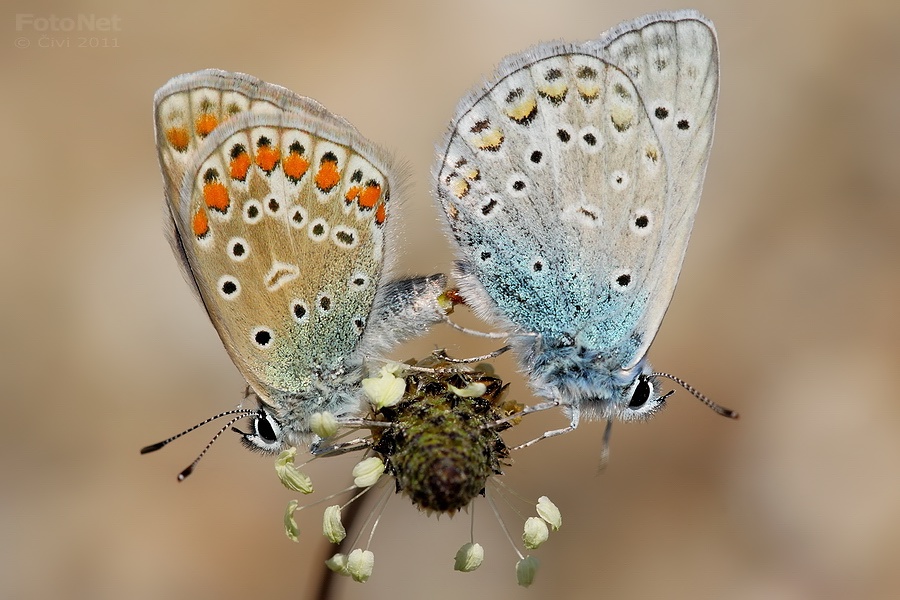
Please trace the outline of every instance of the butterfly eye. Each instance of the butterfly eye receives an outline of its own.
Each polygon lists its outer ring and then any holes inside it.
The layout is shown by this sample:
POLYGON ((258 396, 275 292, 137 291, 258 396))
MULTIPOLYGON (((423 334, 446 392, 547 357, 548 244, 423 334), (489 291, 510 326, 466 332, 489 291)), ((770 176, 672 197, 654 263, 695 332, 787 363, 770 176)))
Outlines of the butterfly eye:
POLYGON ((274 427, 267 417, 265 417, 256 419, 254 425, 258 436, 265 442, 274 443, 277 439, 274 427))
POLYGON ((280 424, 276 418, 265 408, 260 408, 260 410, 253 415, 251 423, 252 429, 252 433, 244 433, 242 440, 247 447, 254 450, 259 450, 265 453, 273 454, 278 452, 282 449, 283 443, 282 429, 280 424))
POLYGON ((629 408, 634 409, 638 409, 642 407, 652 395, 653 387, 649 380, 642 376, 641 376, 632 394, 629 404, 629 408))
POLYGON ((626 421, 648 419, 664 407, 666 399, 672 392, 661 395, 657 392, 656 373, 652 373, 645 365, 641 373, 635 378, 627 389, 623 389, 620 398, 622 403, 616 416, 626 421))

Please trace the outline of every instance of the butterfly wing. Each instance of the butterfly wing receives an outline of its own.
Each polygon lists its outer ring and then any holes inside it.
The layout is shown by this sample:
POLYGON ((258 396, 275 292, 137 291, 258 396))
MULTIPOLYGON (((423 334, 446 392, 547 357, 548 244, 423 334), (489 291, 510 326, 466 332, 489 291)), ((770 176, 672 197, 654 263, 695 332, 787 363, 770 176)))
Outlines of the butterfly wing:
MULTIPOLYGON (((538 333, 547 341, 578 336, 586 347, 611 348, 632 329, 646 300, 632 280, 623 285, 616 278, 648 269, 652 258, 648 253, 622 258, 619 239, 627 231, 632 212, 638 209, 657 214, 662 213, 666 179, 659 141, 629 79, 620 69, 575 45, 543 45, 506 61, 492 82, 461 103, 438 172, 438 194, 460 252, 461 287, 468 300, 489 317, 501 317, 517 330, 538 333)), ((639 232, 650 249, 659 243, 659 228, 639 232)))
POLYGON ((688 10, 647 16, 614 29, 597 43, 606 59, 620 67, 634 83, 640 94, 660 141, 668 168, 666 201, 661 223, 661 244, 646 279, 650 299, 635 326, 635 330, 646 333, 632 360, 631 367, 644 355, 659 327, 673 295, 699 203, 713 139, 719 84, 719 60, 715 28, 710 21, 697 12, 688 10))
MULTIPOLYGON (((377 317, 406 316, 414 309, 407 304, 389 311, 374 308, 376 300, 390 306, 392 289, 385 277, 389 199, 396 183, 389 157, 358 134, 354 128, 313 101, 247 76, 208 70, 174 79, 156 95, 157 142, 175 229, 174 241, 213 323, 238 368, 265 402, 292 405, 317 394, 321 399, 315 409, 343 412, 347 400, 326 392, 360 359, 359 349, 374 309, 377 317)), ((444 280, 441 276, 420 280, 414 291, 436 297, 444 280)))
POLYGON ((303 99, 285 88, 267 83, 249 75, 212 69, 176 76, 156 92, 154 99, 154 113, 157 150, 164 181, 167 208, 171 218, 168 222, 168 236, 185 275, 195 293, 199 296, 181 241, 175 230, 182 183, 203 142, 219 125, 245 112, 272 114, 301 110, 303 99))
MULTIPOLYGON (((630 53, 623 44, 638 26, 653 31, 656 17, 620 27, 600 45, 543 45, 506 60, 489 83, 466 97, 459 106, 436 171, 437 193, 458 246, 460 286, 467 298, 483 315, 503 321, 514 330, 537 333, 550 342, 571 337, 587 348, 619 353, 620 364, 640 359, 662 317, 678 275, 665 270, 672 264, 680 265, 688 233, 677 228, 695 213, 699 189, 676 188, 667 146, 673 135, 653 122, 638 83, 621 65, 630 53), (664 294, 663 304, 654 294, 664 294), (643 334, 652 323, 653 332, 643 334)), ((683 106, 678 88, 669 102, 675 113, 683 106)), ((662 97, 670 82, 656 83, 652 90, 662 97)), ((691 155, 688 144, 677 147, 679 157, 691 155)))

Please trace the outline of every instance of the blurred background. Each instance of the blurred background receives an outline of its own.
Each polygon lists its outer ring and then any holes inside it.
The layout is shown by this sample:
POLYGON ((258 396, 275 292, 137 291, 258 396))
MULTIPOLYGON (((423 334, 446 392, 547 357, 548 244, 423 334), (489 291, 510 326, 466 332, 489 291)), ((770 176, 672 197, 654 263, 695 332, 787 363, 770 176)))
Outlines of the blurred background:
MULTIPOLYGON (((6 183, 0 226, 3 419, 0 423, 0 595, 7 598, 303 598, 312 593, 321 571, 320 508, 299 513, 301 544, 288 541, 282 531, 283 508, 293 495, 278 484, 270 460, 244 451, 233 434, 224 437, 186 483, 174 479, 209 439, 201 432, 148 457, 137 450, 240 401, 244 384, 181 275, 163 234, 163 191, 153 142, 152 93, 172 76, 210 66, 247 72, 319 100, 408 163, 411 186, 404 209, 404 272, 448 271, 451 259, 428 190, 434 150, 460 97, 504 57, 539 41, 591 39, 627 18, 680 6, 653 1, 602 0, 406 2, 221 2, 202 5, 165 0, 154 3, 12 1, 2 8, 2 108, 8 144, 0 149, 6 183), (17 29, 17 15, 119 17, 117 31, 84 33, 17 29), (79 47, 80 37, 98 37, 97 47, 79 47)), ((374 539, 375 573, 365 586, 341 578, 335 598, 563 597, 568 598, 887 598, 900 596, 896 567, 900 558, 900 320, 898 316, 900 221, 900 4, 893 2, 755 1, 695 2, 718 26, 722 72, 716 143, 679 288, 651 352, 654 367, 678 374, 743 417, 735 423, 718 417, 681 390, 655 421, 615 428, 609 469, 597 474, 602 423, 516 453, 504 480, 528 499, 547 494, 563 510, 564 526, 536 553, 542 564, 532 589, 516 587, 513 552, 484 501, 476 504, 475 534, 488 556, 480 571, 465 575, 452 570, 453 553, 468 539, 469 517, 427 518, 401 497, 391 499, 374 539)), ((445 345, 456 355, 480 354, 493 346, 441 328, 392 355, 403 360, 445 345)), ((355 457, 317 461, 308 469, 322 493, 343 488, 355 457)), ((515 444, 563 423, 560 414, 536 415, 507 436, 515 444)), ((533 401, 509 356, 495 362, 519 400, 533 401)), ((462 324, 479 324, 460 310, 462 324)))

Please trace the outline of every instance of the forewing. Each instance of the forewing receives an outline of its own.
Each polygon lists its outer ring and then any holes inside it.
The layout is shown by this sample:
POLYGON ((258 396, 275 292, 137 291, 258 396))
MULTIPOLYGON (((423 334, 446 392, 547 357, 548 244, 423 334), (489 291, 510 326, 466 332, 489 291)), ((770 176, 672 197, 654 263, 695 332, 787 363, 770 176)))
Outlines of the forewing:
POLYGON ((550 338, 573 335, 590 348, 612 348, 633 329, 647 301, 639 275, 648 271, 660 239, 660 228, 635 226, 641 216, 662 214, 667 173, 658 138, 629 78, 619 69, 581 46, 545 45, 506 60, 493 81, 461 102, 436 173, 438 195, 459 250, 462 287, 484 313, 507 320, 514 327, 550 338))
POLYGON ((351 127, 344 119, 331 114, 318 103, 308 98, 302 97, 285 88, 265 82, 249 75, 213 69, 207 69, 174 77, 156 92, 154 100, 154 114, 156 129, 156 143, 165 183, 166 194, 173 209, 177 209, 184 174, 193 163, 201 144, 218 126, 243 113, 274 114, 289 112, 303 113, 312 110, 319 118, 335 127, 351 127))
MULTIPOLYGON (((283 104, 291 110, 269 110, 270 101, 257 101, 262 110, 244 110, 228 118, 202 140, 195 137, 176 205, 173 209, 178 241, 190 266, 190 271, 211 319, 238 367, 264 398, 309 390, 312 374, 337 372, 359 343, 383 275, 385 221, 392 182, 389 160, 344 121, 328 113, 317 103, 291 94, 283 104)), ((164 171, 179 157, 177 148, 160 148, 164 171)), ((202 92, 186 92, 188 98, 216 92, 215 88, 202 88, 202 92)), ((217 90, 223 101, 232 95, 231 90, 217 90)), ((167 177, 178 171, 169 167, 167 177)))
POLYGON ((616 28, 597 41, 581 45, 543 45, 506 60, 491 81, 468 96, 459 106, 436 171, 437 193, 459 250, 461 287, 484 315, 506 321, 508 326, 549 337, 569 336, 628 367, 637 363, 654 337, 674 291, 699 199, 712 138, 718 82, 717 54, 713 26, 693 10, 647 16, 616 28))
POLYGON ((719 67, 716 34, 712 23, 695 11, 680 11, 649 16, 618 27, 597 43, 597 47, 608 60, 624 70, 637 88, 659 138, 668 170, 667 190, 663 212, 655 216, 662 233, 658 251, 654 253, 646 285, 650 300, 635 326, 641 341, 633 356, 632 365, 644 355, 659 327, 674 292, 699 202, 713 138, 718 94, 719 67))
POLYGON ((224 342, 258 381, 290 394, 307 388, 313 370, 334 371, 353 352, 364 330, 382 274, 385 204, 390 192, 385 167, 358 152, 359 145, 311 118, 292 114, 273 115, 246 115, 208 142, 209 155, 198 161, 195 177, 185 182, 179 214, 179 228, 204 301, 224 342))
POLYGON ((321 119, 330 121, 335 127, 350 126, 344 120, 327 112, 322 106, 310 99, 301 97, 283 87, 267 83, 249 75, 212 69, 179 75, 173 78, 157 91, 154 98, 154 115, 157 152, 163 176, 167 210, 171 218, 168 224, 168 234, 185 276, 197 294, 196 283, 190 271, 180 237, 175 233, 176 217, 185 176, 193 176, 188 172, 195 164, 200 147, 216 128, 243 113, 278 114, 285 112, 300 112, 312 107, 321 119))

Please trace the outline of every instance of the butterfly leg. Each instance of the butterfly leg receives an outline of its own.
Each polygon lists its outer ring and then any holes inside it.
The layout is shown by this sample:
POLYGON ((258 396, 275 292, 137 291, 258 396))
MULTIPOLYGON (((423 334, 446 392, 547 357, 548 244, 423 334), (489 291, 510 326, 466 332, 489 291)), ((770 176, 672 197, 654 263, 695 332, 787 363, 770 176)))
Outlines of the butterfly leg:
POLYGON ((316 457, 325 456, 336 456, 372 447, 371 441, 365 438, 360 438, 323 447, 319 445, 319 441, 313 443, 310 447, 310 454, 316 457))
POLYGON ((501 355, 512 348, 509 346, 504 346, 487 354, 479 356, 459 359, 450 357, 447 353, 445 349, 434 350, 432 354, 435 358, 454 364, 468 364, 481 362, 495 358, 501 355))
POLYGON ((548 431, 540 436, 529 441, 514 447, 510 450, 517 450, 529 447, 545 439, 568 433, 575 430, 575 426, 571 425, 560 429, 548 431))
POLYGON ((446 324, 455 329, 466 334, 481 337, 493 339, 503 339, 509 336, 505 333, 501 332, 483 332, 467 328, 457 324, 451 320, 445 315, 444 319, 443 319, 446 324))
POLYGON ((612 425, 612 420, 608 419, 605 426, 600 455, 600 461, 598 467, 598 472, 605 470, 609 462, 610 450, 609 451, 612 425))
MULTIPOLYGON (((571 414, 569 426, 560 429, 548 431, 540 436, 529 441, 514 447, 510 450, 517 450, 529 447, 545 439, 574 431, 577 427, 580 419, 580 413, 576 407, 567 407, 571 414)), ((557 407, 563 404, 558 400, 550 401, 527 407, 523 410, 502 420, 501 422, 516 419, 529 414, 557 407)))

